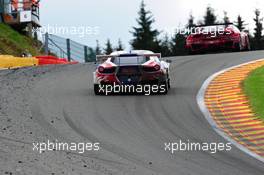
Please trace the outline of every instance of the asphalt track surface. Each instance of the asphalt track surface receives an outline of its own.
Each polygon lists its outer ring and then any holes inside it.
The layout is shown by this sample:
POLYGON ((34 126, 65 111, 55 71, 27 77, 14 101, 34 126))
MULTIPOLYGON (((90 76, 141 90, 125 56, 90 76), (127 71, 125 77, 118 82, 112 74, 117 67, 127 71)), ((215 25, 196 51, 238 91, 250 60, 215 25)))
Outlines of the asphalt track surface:
POLYGON ((213 154, 208 152, 196 151, 177 152, 173 154, 164 150, 164 143, 169 142, 180 142, 178 140, 203 143, 220 142, 227 142, 214 131, 200 111, 196 101, 196 96, 204 81, 212 74, 226 68, 242 63, 257 59, 264 58, 264 51, 258 52, 222 53, 217 54, 197 55, 171 58, 173 62, 171 66, 171 78, 172 88, 168 95, 140 96, 97 96, 93 95, 92 74, 95 65, 76 65, 68 66, 57 71, 51 72, 42 78, 40 78, 34 87, 31 96, 31 105, 32 115, 40 125, 51 133, 55 138, 69 140, 74 140, 78 137, 94 142, 100 142, 102 150, 96 153, 91 152, 86 155, 102 161, 109 166, 118 169, 120 174, 134 174, 143 175, 151 174, 174 175, 264 175, 264 164, 258 161, 242 152, 235 147, 229 152, 220 152, 213 154), (52 126, 49 121, 51 117, 58 118, 68 125, 66 127, 52 126))

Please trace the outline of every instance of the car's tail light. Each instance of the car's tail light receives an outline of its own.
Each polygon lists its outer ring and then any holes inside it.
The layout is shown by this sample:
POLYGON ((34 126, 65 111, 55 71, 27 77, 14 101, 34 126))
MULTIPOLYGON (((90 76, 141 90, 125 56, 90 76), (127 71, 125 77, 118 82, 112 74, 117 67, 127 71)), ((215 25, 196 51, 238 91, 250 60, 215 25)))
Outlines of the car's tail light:
POLYGON ((240 34, 238 33, 232 33, 230 36, 231 39, 234 40, 238 40, 240 38, 240 34))
POLYGON ((235 37, 239 37, 241 35, 238 33, 232 33, 232 36, 235 37))
POLYGON ((193 39, 191 38, 194 36, 190 35, 188 37, 187 35, 187 40, 193 39))
POLYGON ((98 66, 98 72, 103 73, 104 71, 104 67, 100 66, 99 68, 98 66))
POLYGON ((232 32, 225 31, 224 30, 223 35, 230 35, 231 33, 232 32))
POLYGON ((188 45, 193 44, 191 43, 195 41, 199 41, 199 40, 201 37, 201 35, 197 34, 193 34, 189 35, 186 39, 186 45, 188 45))
POLYGON ((196 34, 192 35, 192 38, 199 38, 203 36, 202 34, 196 34))
POLYGON ((98 68, 98 72, 101 73, 110 74, 115 72, 116 71, 116 67, 104 68, 106 67, 101 66, 98 68))
POLYGON ((160 65, 155 65, 154 68, 157 72, 158 71, 160 70, 160 65))
POLYGON ((189 41, 193 40, 194 36, 195 35, 189 35, 186 40, 189 41))
POLYGON ((157 65, 153 66, 145 66, 143 67, 143 71, 148 72, 155 72, 160 70, 160 65, 157 65))

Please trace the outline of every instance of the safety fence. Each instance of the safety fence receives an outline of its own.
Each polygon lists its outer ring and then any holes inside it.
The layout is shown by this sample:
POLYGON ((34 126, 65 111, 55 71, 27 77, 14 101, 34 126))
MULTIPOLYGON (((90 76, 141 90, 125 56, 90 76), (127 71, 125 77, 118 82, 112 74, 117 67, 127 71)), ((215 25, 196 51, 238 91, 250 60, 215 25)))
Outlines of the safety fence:
POLYGON ((44 37, 44 41, 45 53, 47 55, 53 54, 57 56, 57 57, 66 58, 70 61, 87 62, 91 62, 95 61, 95 54, 92 48, 89 47, 81 44, 72 40, 64 38, 51 34, 46 33, 44 37))

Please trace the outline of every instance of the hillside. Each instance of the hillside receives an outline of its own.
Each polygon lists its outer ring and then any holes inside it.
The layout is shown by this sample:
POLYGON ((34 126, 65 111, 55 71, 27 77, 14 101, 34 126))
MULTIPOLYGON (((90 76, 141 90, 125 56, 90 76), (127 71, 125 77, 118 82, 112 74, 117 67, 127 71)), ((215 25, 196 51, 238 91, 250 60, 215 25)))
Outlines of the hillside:
POLYGON ((40 44, 32 39, 21 34, 16 31, 10 27, 2 23, 0 23, 0 54, 4 54, 17 56, 21 56, 23 52, 28 52, 32 54, 33 56, 38 55, 40 55, 40 48, 39 46, 40 44))

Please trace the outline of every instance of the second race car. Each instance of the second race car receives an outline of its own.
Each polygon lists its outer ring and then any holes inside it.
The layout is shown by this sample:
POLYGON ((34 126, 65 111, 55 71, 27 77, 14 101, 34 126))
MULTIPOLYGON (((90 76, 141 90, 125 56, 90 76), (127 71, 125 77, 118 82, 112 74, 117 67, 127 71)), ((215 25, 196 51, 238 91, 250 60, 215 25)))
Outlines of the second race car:
POLYGON ((218 50, 220 49, 237 51, 246 50, 250 50, 250 46, 249 37, 248 33, 244 31, 240 31, 236 26, 231 23, 229 24, 219 24, 207 26, 198 26, 194 29, 195 31, 187 37, 186 42, 186 50, 187 48, 190 54, 204 52, 210 50, 218 50))

